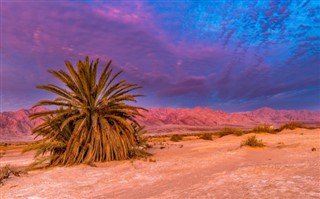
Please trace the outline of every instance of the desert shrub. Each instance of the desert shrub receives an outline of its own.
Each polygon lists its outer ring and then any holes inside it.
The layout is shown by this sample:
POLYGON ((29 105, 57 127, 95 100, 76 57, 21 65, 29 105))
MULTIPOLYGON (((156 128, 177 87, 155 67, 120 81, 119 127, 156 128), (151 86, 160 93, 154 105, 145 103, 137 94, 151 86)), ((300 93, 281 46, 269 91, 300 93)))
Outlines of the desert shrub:
POLYGON ((222 137, 228 135, 233 135, 240 136, 244 134, 245 132, 241 130, 233 128, 224 128, 222 129, 215 134, 219 137, 222 137))
POLYGON ((58 71, 50 70, 49 72, 64 84, 64 88, 53 84, 42 85, 37 87, 58 95, 58 97, 52 100, 41 100, 33 107, 42 106, 48 106, 59 107, 54 110, 48 110, 31 114, 30 119, 43 118, 44 122, 33 129, 32 133, 45 138, 36 144, 31 146, 26 150, 37 150, 36 156, 49 154, 49 166, 60 165, 72 165, 84 163, 100 162, 126 159, 132 156, 139 147, 144 141, 141 139, 136 127, 141 127, 135 118, 141 115, 141 111, 146 109, 128 104, 127 102, 136 102, 136 97, 143 96, 138 94, 129 94, 133 91, 142 87, 135 84, 127 83, 125 80, 114 82, 121 72, 114 74, 110 68, 111 61, 103 68, 100 77, 97 78, 98 64, 100 60, 90 61, 87 56, 84 61, 78 60, 77 67, 73 67, 71 63, 67 61, 65 63, 67 71, 60 70, 58 71))
POLYGON ((201 134, 199 137, 200 139, 207 140, 213 140, 212 135, 211 133, 203 133, 205 134, 201 134))
POLYGON ((8 143, 0 143, 0 146, 7 147, 8 145, 8 143))
POLYGON ((4 157, 6 153, 6 151, 2 151, 1 153, 0 151, 0 158, 4 157))
POLYGON ((303 123, 295 122, 290 122, 288 123, 287 123, 281 126, 279 129, 281 131, 285 129, 293 130, 297 128, 306 128, 305 125, 301 124, 303 123))
POLYGON ((170 138, 170 141, 177 142, 181 141, 183 138, 183 136, 178 134, 174 134, 176 135, 172 135, 170 138))
POLYGON ((20 174, 25 173, 26 173, 26 171, 12 167, 9 165, 5 165, 5 166, 0 168, 0 184, 3 184, 3 180, 8 178, 12 175, 16 176, 20 176, 20 174))
POLYGON ((257 133, 274 133, 276 132, 273 126, 272 125, 262 124, 264 125, 259 125, 253 128, 254 129, 250 132, 257 133))
POLYGON ((147 152, 146 150, 147 148, 151 148, 152 146, 147 143, 147 137, 142 136, 147 132, 145 129, 145 127, 137 126, 138 125, 133 125, 135 138, 137 143, 133 148, 129 150, 129 158, 145 158, 152 155, 152 154, 147 152))
POLYGON ((129 158, 145 158, 150 156, 153 155, 148 152, 143 148, 136 148, 129 151, 129 158))
POLYGON ((250 136, 243 140, 240 146, 242 147, 243 146, 258 147, 263 147, 266 145, 261 141, 263 140, 257 140, 257 139, 255 135, 251 136, 250 136))

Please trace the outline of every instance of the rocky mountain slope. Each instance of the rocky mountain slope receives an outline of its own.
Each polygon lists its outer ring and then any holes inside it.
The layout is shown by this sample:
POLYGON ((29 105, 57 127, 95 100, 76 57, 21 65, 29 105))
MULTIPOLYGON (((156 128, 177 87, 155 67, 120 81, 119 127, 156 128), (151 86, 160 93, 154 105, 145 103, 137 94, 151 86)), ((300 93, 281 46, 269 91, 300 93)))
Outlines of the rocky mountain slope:
POLYGON ((252 128, 257 125, 262 124, 268 124, 277 127, 285 123, 294 121, 304 123, 308 125, 319 126, 320 124, 320 112, 300 110, 273 110, 273 109, 264 107, 251 112, 226 113, 218 110, 214 110, 210 108, 197 107, 195 108, 179 108, 175 109, 171 108, 151 108, 148 112, 144 113, 145 117, 140 119, 141 123, 146 126, 150 134, 180 133, 181 132, 185 133, 194 132, 201 130, 207 131, 216 130, 220 128, 227 127, 244 128, 242 129, 252 128))
MULTIPOLYGON (((278 126, 286 122, 295 121, 305 123, 311 125, 320 125, 320 112, 306 111, 282 110, 275 110, 268 108, 262 108, 251 112, 233 113, 228 113, 208 108, 197 107, 195 108, 179 108, 175 109, 171 108, 150 108, 149 111, 144 113, 145 117, 138 120, 146 126, 150 134, 167 133, 180 131, 188 131, 211 130, 226 127, 251 128, 259 124, 268 124, 278 126)), ((45 110, 41 108, 34 108, 29 110, 21 110, 14 112, 6 112, 0 113, 0 141, 15 140, 13 141, 24 140, 34 139, 31 133, 32 126, 33 127, 41 122, 40 119, 32 121, 28 118, 29 113, 45 110)))
POLYGON ((31 133, 32 128, 37 125, 41 124, 42 120, 40 119, 36 119, 31 121, 29 118, 30 113, 38 112, 46 110, 45 108, 33 108, 31 109, 22 109, 15 112, 4 112, 0 113, 0 142, 7 141, 28 141, 33 139, 34 137, 31 133))

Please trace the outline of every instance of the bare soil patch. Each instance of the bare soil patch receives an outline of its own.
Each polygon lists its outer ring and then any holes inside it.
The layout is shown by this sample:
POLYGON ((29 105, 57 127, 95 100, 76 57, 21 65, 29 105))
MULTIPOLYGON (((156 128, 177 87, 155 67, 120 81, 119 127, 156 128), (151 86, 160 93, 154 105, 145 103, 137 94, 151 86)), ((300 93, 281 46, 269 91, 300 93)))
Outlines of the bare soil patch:
MULTIPOLYGON (((152 142, 153 147, 149 151, 155 155, 148 159, 120 161, 96 164, 97 168, 84 165, 72 167, 59 167, 41 170, 28 171, 29 173, 20 177, 11 177, 5 181, 4 185, 0 187, 0 198, 144 198, 320 198, 320 130, 297 129, 292 131, 286 130, 277 134, 256 134, 257 138, 262 140, 266 146, 261 148, 240 147, 241 141, 252 134, 238 136, 230 135, 220 138, 213 138, 213 141, 200 139, 197 136, 186 138, 178 142, 173 142, 166 138, 155 138, 152 142)), ((10 164, 20 166, 32 162, 32 153, 21 155, 18 148, 11 152, 8 147, 5 155, 0 159, 1 165, 10 164)))

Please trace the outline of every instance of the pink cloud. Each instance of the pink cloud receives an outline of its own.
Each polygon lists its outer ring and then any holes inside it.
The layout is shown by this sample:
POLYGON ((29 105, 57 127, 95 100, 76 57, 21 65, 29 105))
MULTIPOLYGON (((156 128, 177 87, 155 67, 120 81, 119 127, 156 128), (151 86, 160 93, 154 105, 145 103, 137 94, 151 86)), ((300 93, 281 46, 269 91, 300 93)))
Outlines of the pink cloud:
MULTIPOLYGON (((4 90, 10 94, 19 95, 12 90, 29 91, 34 89, 34 85, 56 81, 45 72, 50 68, 59 69, 64 68, 63 60, 67 59, 74 63, 88 54, 91 58, 99 57, 102 63, 106 63, 106 59, 113 59, 113 67, 124 71, 122 78, 126 77, 129 81, 144 85, 146 94, 155 97, 147 100, 174 104, 175 100, 179 101, 184 96, 191 97, 183 105, 193 104, 197 102, 208 105, 213 100, 240 100, 255 99, 305 87, 314 87, 318 82, 314 80, 317 72, 313 72, 320 60, 313 55, 316 48, 317 35, 308 34, 308 30, 312 29, 312 25, 300 23, 298 32, 293 32, 289 22, 294 13, 287 2, 279 5, 275 2, 270 5, 266 5, 266 9, 258 10, 259 4, 254 3, 250 4, 250 10, 245 7, 235 9, 232 5, 224 5, 225 10, 220 10, 213 15, 206 8, 199 12, 187 3, 166 4, 167 9, 182 11, 164 12, 157 10, 157 5, 142 1, 126 1, 120 2, 110 1, 106 3, 99 1, 93 3, 71 2, 8 2, 3 2, 1 13, 3 24, 1 49, 4 62, 3 69, 4 90), (305 79, 299 77, 302 73, 307 74, 305 79), (244 12, 238 13, 232 12, 237 9, 244 12), (199 96, 201 100, 192 97, 199 96), (299 66, 308 66, 303 69, 299 66)), ((40 92, 36 91, 35 96, 41 96, 40 92)), ((22 91, 21 96, 28 93, 22 91)), ((213 13, 216 8, 211 8, 213 13)))

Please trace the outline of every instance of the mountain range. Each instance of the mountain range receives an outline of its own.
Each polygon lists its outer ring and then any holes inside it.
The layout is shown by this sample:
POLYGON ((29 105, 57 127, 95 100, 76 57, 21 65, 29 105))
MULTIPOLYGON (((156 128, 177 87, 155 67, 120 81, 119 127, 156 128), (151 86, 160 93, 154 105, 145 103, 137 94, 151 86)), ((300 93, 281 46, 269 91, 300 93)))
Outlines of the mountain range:
MULTIPOLYGON (((308 125, 319 126, 320 124, 320 111, 292 110, 272 110, 274 109, 264 107, 250 112, 243 112, 229 113, 209 108, 197 107, 195 108, 150 108, 147 112, 143 112, 144 117, 138 118, 139 122, 146 127, 149 135, 177 133, 186 133, 198 131, 216 130, 223 127, 250 128, 260 124, 268 124, 277 127, 284 123, 292 121, 304 123, 308 125)), ((42 122, 42 119, 30 120, 28 116, 29 114, 45 110, 45 108, 34 108, 30 109, 24 109, 13 112, 4 112, 0 113, 0 142, 17 141, 30 141, 34 139, 34 135, 31 134, 31 129, 42 122)))

